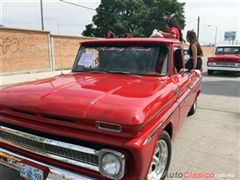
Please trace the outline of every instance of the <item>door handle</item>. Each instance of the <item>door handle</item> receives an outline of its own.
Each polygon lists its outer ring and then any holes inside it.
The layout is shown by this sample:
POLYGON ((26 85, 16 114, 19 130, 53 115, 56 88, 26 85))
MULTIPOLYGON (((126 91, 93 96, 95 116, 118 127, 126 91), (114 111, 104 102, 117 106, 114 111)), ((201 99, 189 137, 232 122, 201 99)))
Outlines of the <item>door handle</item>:
POLYGON ((180 91, 178 87, 175 91, 175 94, 178 95, 179 95, 180 91))

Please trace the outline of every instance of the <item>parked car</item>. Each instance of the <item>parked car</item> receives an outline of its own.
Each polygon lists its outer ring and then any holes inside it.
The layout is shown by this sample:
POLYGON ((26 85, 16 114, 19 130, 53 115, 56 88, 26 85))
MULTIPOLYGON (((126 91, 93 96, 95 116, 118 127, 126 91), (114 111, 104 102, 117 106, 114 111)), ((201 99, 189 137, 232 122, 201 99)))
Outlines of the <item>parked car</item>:
POLYGON ((219 46, 216 48, 215 55, 208 57, 207 66, 209 76, 214 74, 214 71, 231 71, 240 72, 240 45, 226 45, 222 46, 219 46))
POLYGON ((184 67, 184 60, 180 42, 174 39, 160 38, 128 38, 124 39, 110 39, 86 41, 81 44, 71 73, 40 80, 25 83, 2 89, 0 109, 1 146, 0 163, 18 170, 21 176, 29 179, 34 178, 41 180, 46 178, 59 179, 112 179, 145 180, 164 179, 170 164, 171 154, 171 142, 175 137, 185 118, 195 112, 198 97, 200 93, 202 84, 202 76, 193 71, 189 72, 184 67))

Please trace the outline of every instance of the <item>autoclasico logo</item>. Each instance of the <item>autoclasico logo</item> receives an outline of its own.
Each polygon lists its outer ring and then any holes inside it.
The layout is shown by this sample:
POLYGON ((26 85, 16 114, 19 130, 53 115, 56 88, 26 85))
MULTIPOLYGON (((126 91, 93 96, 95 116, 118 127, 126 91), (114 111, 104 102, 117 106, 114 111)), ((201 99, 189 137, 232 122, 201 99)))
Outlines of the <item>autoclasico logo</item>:
POLYGON ((168 178, 176 178, 180 179, 178 178, 191 179, 200 179, 217 178, 224 178, 228 177, 229 178, 233 178, 235 177, 234 174, 226 174, 224 173, 218 174, 211 172, 197 172, 189 171, 185 171, 183 172, 165 172, 167 173, 166 176, 168 178))

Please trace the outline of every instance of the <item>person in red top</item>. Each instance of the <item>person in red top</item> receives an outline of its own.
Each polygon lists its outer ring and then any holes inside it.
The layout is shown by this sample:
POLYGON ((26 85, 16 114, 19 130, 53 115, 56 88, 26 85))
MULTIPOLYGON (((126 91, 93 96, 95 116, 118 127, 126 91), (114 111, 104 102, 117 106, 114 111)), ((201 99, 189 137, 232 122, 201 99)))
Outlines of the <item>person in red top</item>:
POLYGON ((114 38, 114 33, 112 31, 108 31, 105 35, 105 38, 114 38))
POLYGON ((174 15, 173 15, 166 17, 166 24, 167 28, 166 32, 161 31, 155 32, 156 33, 151 36, 152 37, 160 37, 171 38, 175 38, 179 40, 179 41, 183 41, 182 36, 182 34, 177 22, 177 21, 174 15))

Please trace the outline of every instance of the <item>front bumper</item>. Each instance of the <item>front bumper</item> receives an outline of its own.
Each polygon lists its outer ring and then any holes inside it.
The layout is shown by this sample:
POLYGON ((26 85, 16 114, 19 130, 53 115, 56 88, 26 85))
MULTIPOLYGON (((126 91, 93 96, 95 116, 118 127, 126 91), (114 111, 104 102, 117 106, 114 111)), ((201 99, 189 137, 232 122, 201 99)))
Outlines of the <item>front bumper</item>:
POLYGON ((0 164, 7 166, 14 169, 18 171, 20 170, 20 162, 23 160, 27 160, 32 162, 49 168, 50 171, 48 176, 47 179, 51 179, 68 180, 95 180, 92 178, 88 177, 71 172, 67 170, 61 169, 54 166, 49 165, 41 162, 35 161, 26 157, 16 154, 2 148, 0 148, 0 164))
POLYGON ((208 66, 207 69, 210 70, 214 70, 225 71, 229 71, 240 72, 240 68, 230 67, 218 67, 208 66))

